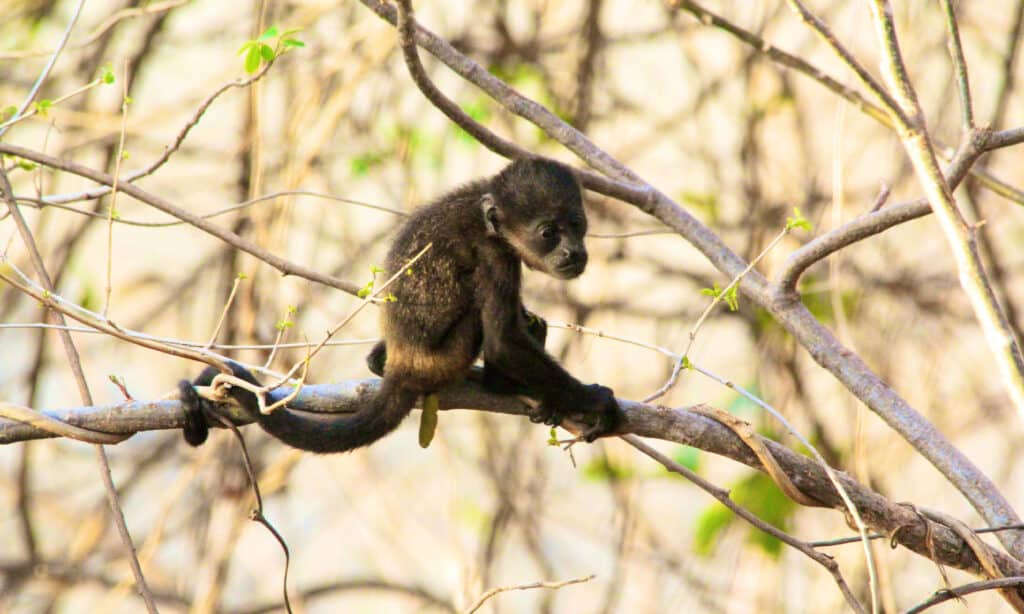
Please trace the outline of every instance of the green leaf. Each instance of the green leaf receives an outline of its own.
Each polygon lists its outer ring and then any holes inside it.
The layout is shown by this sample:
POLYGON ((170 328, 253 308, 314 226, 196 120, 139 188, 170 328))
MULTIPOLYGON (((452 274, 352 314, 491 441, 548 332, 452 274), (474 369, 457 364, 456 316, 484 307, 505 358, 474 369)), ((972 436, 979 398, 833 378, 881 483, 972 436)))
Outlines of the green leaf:
POLYGON ((260 53, 258 47, 254 45, 248 49, 245 57, 244 66, 246 72, 250 74, 254 73, 258 70, 260 63, 260 53))
POLYGON ((385 155, 379 152, 368 152, 354 157, 350 163, 350 169, 353 175, 357 176, 363 176, 367 174, 370 169, 378 165, 384 161, 385 155))
POLYGON ((630 467, 622 465, 612 462, 605 454, 594 458, 582 468, 583 475, 586 479, 597 481, 620 480, 627 479, 633 477, 636 472, 630 467))
POLYGON ((280 320, 275 324, 275 328, 279 331, 283 331, 294 326, 294 322, 290 320, 280 320))
POLYGON ((104 84, 113 84, 115 81, 115 77, 112 65, 109 61, 101 68, 101 79, 104 84))
POLYGON ((264 31, 257 39, 259 41, 264 41, 269 40, 278 36, 279 32, 277 26, 271 26, 264 31))
POLYGON ((282 42, 283 47, 288 48, 300 48, 305 47, 305 43, 296 39, 288 39, 284 39, 282 42))
MULTIPOLYGON (((732 499, 738 504, 748 509, 764 521, 782 530, 787 530, 791 518, 797 508, 796 504, 785 496, 767 475, 757 472, 753 472, 734 484, 730 490, 732 499)), ((710 506, 698 517, 695 535, 696 542, 695 548, 699 554, 706 555, 711 553, 722 531, 733 523, 735 518, 731 511, 716 502, 710 506)), ((781 543, 776 538, 757 529, 744 524, 747 534, 746 541, 759 547, 772 557, 778 557, 781 553, 781 543)))
POLYGON ((673 458, 677 462, 690 470, 695 472, 699 470, 701 458, 700 450, 690 446, 681 446, 673 458))
POLYGON ((438 420, 439 402, 437 394, 431 394, 424 397, 423 408, 421 416, 418 441, 421 448, 428 448, 433 438, 436 431, 438 420))
POLYGON ((248 52, 258 44, 254 41, 251 40, 244 43, 238 50, 237 55, 241 55, 248 52))
POLYGON ((265 61, 269 62, 274 60, 276 56, 275 52, 273 48, 266 44, 260 44, 259 47, 260 54, 265 61))
POLYGON ((556 427, 551 427, 549 433, 549 437, 546 443, 550 446, 558 446, 559 442, 557 436, 556 427))
POLYGON ((715 298, 719 297, 722 291, 718 283, 715 282, 712 288, 703 288, 699 291, 702 295, 709 296, 715 298))
POLYGON ((30 171, 35 170, 38 166, 36 163, 26 160, 18 158, 16 164, 19 169, 26 171, 30 171))
POLYGON ((708 556, 712 554, 720 534, 733 522, 734 516, 728 508, 718 503, 714 503, 708 507, 698 516, 694 533, 694 549, 697 554, 703 556, 708 556))
POLYGON ((371 265, 371 274, 376 274, 385 272, 385 269, 382 268, 376 265, 371 265))
POLYGON ((790 217, 787 217, 785 229, 788 231, 798 228, 810 231, 812 227, 811 223, 803 216, 799 208, 794 207, 793 211, 794 215, 790 217))
POLYGON ((43 99, 34 103, 34 107, 37 113, 42 116, 46 117, 50 108, 52 107, 53 102, 49 99, 43 99))
POLYGON ((733 284, 724 294, 722 298, 726 303, 729 309, 734 312, 738 310, 738 284, 733 284))

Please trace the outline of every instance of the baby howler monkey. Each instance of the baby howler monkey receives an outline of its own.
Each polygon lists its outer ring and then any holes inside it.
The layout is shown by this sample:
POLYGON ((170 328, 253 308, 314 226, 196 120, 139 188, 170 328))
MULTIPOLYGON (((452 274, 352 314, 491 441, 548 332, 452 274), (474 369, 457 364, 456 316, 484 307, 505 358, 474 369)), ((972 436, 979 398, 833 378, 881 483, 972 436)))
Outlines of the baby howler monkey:
MULTIPOLYGON (((482 350, 485 363, 483 387, 496 392, 524 394, 540 402, 530 417, 534 421, 557 425, 569 414, 583 414, 588 427, 582 434, 588 442, 617 429, 622 413, 610 388, 595 384, 585 385, 573 377, 543 350, 546 324, 524 308, 521 298, 521 263, 560 279, 574 279, 584 271, 588 258, 583 239, 588 226, 578 182, 570 169, 552 161, 528 158, 514 161, 496 175, 462 186, 415 211, 399 230, 386 257, 386 270, 398 271, 428 244, 433 245, 412 268, 412 273, 398 277, 389 288, 397 300, 380 305, 383 338, 366 359, 372 371, 384 377, 379 389, 362 410, 346 415, 305 412, 281 408, 266 414, 260 413, 254 394, 235 386, 230 393, 265 431, 290 446, 319 453, 343 452, 367 445, 392 432, 410 412, 419 396, 431 394, 465 377, 482 350)), ((197 395, 193 385, 208 385, 218 371, 209 367, 193 382, 183 381, 178 385, 186 414, 185 439, 194 446, 206 440, 208 425, 205 411, 214 411, 213 404, 197 395)), ((251 382, 257 381, 246 369, 232 363, 234 374, 251 382)))

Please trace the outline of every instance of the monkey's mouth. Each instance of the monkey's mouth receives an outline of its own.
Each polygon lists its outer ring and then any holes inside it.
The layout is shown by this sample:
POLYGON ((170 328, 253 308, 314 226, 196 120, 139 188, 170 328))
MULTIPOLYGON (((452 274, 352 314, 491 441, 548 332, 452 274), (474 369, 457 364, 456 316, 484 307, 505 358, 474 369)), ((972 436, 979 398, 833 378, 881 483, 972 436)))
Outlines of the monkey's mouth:
POLYGON ((581 260, 576 260, 562 263, 556 266, 555 269, 557 276, 563 279, 571 279, 579 276, 584 272, 586 265, 586 259, 581 260))

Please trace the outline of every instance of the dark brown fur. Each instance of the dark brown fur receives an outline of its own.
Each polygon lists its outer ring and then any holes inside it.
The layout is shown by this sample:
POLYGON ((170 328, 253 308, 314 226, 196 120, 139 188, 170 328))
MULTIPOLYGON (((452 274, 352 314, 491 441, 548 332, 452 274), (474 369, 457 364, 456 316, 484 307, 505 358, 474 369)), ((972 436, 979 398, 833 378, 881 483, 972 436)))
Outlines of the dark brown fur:
MULTIPOLYGON (((583 242, 586 226, 579 185, 569 168, 546 160, 526 159, 513 162, 494 177, 463 186, 418 209, 398 231, 386 260, 387 271, 398 271, 428 244, 432 247, 388 289, 397 299, 381 306, 383 341, 367 357, 372 371, 384 377, 379 392, 364 410, 345 416, 319 416, 281 409, 262 416, 250 392, 232 391, 267 432, 294 447, 321 453, 346 451, 371 443, 392 431, 410 411, 418 396, 430 394, 464 377, 482 349, 485 361, 484 385, 498 392, 519 391, 541 401, 532 419, 556 425, 569 413, 586 413, 592 426, 584 433, 588 441, 617 428, 621 412, 609 388, 582 384, 570 375, 542 349, 546 327, 527 312, 521 302, 521 263, 564 280, 581 275, 588 259, 583 242)), ((188 382, 181 382, 182 398, 191 417, 185 438, 195 446, 206 438, 206 422, 195 417, 204 407, 188 382)), ((207 384, 217 372, 208 370, 194 383, 207 384)))

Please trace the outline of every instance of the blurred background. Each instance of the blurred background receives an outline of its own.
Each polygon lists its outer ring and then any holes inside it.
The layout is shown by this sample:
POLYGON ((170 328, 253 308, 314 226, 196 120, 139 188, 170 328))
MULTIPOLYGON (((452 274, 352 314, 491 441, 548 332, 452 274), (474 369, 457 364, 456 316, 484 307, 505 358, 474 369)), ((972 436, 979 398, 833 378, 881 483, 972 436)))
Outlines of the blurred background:
MULTIPOLYGON (((804 556, 739 521, 704 493, 615 440, 564 450, 547 445, 549 431, 522 418, 454 410, 443 413, 433 446, 418 448, 415 417, 373 447, 345 455, 316 456, 287 449, 251 426, 244 431, 266 500, 265 512, 292 549, 291 598, 305 612, 461 612, 489 587, 597 576, 564 589, 505 592, 486 602, 485 612, 832 612, 846 607, 830 576, 804 556)), ((240 47, 273 25, 305 43, 279 58, 259 81, 218 96, 168 162, 138 185, 198 215, 280 191, 307 191, 403 211, 506 164, 448 121, 412 86, 392 27, 358 2, 302 0, 271 2, 91 0, 39 96, 54 101, 111 69, 117 82, 92 88, 10 128, 4 140, 113 173, 118 158, 124 87, 129 97, 121 172, 149 165, 171 144, 206 98, 245 73, 240 47)), ((898 138, 859 109, 725 33, 658 2, 541 0, 442 2, 417 1, 417 20, 512 86, 555 112, 706 223, 748 261, 763 250, 798 206, 814 227, 788 236, 757 267, 770 277, 801 243, 871 209, 884 188, 892 204, 922 195, 898 138)), ((935 219, 925 217, 848 248, 804 274, 800 291, 809 309, 998 484, 1012 504, 1024 511, 1024 429, 995 374, 995 365, 957 281, 955 265, 935 219)), ((253 501, 235 439, 217 430, 206 447, 190 449, 176 432, 145 432, 108 449, 125 514, 148 581, 164 612, 279 612, 283 555, 269 532, 247 518, 253 501)), ((111 320, 148 334, 200 342, 208 340, 241 273, 218 343, 271 345, 287 318, 285 341, 319 341, 360 299, 278 271, 191 226, 134 224, 176 220, 121 194, 112 235, 111 320)), ((15 612, 141 612, 90 446, 63 439, 0 447, 0 610, 15 612)), ((940 509, 976 527, 984 524, 946 480, 807 355, 767 314, 740 297, 738 312, 720 308, 701 330, 690 357, 776 406, 832 463, 893 500, 940 509)), ((591 263, 583 278, 567 283, 527 273, 525 304, 552 322, 569 322, 681 352, 708 298, 700 289, 729 283, 683 240, 632 206, 588 193, 591 263)), ((361 285, 371 280, 400 216, 311 194, 269 198, 212 219, 280 256, 361 285)), ((0 283, 0 399, 41 409, 82 405, 55 332, 7 325, 44 321, 37 302, 0 283)), ((961 3, 959 17, 978 121, 1004 129, 1024 124, 1017 62, 1021 0, 961 3)), ((23 207, 60 295, 96 311, 104 305, 109 198, 70 202, 70 209, 23 207)), ((936 1, 896 2, 902 47, 936 142, 953 148, 960 139, 960 117, 942 12, 936 1)), ((762 516, 806 541, 851 535, 841 513, 793 505, 766 477, 727 459, 666 442, 652 442, 762 516)), ((0 0, 0 107, 20 104, 62 35, 78 1, 0 0)), ((672 361, 646 348, 552 327, 547 348, 580 380, 602 382, 623 398, 640 399, 663 386, 672 361)), ((74 333, 97 405, 125 398, 107 376, 117 375, 136 399, 160 398, 201 366, 98 334, 74 333)), ((1024 208, 968 180, 956 195, 968 218, 983 221, 983 250, 1016 327, 1024 294, 1024 208)), ((709 2, 707 8, 852 86, 858 83, 783 2, 709 2)), ((477 120, 528 149, 574 164, 573 155, 423 53, 430 78, 477 120)), ((944 585, 935 564, 881 541, 875 547, 886 611, 908 608, 944 585)), ((706 402, 753 422, 761 433, 795 447, 775 421, 732 391, 690 371, 658 402, 671 407, 706 402)), ((875 68, 880 58, 866 2, 808 2, 865 65, 875 68)), ((367 376, 364 343, 326 348, 312 363, 309 380, 328 383, 367 376)), ((81 178, 25 164, 10 171, 18 195, 70 194, 93 186, 81 178)), ((868 595, 863 550, 856 544, 829 548, 859 597, 868 595)), ((1013 186, 1024 181, 1021 147, 989 154, 982 165, 1013 186)), ((0 218, 0 244, 22 271, 31 267, 10 217, 0 218)), ((372 341, 379 335, 374 307, 343 328, 340 338, 372 341)), ((970 596, 971 612, 1009 611, 998 595, 970 596)), ((305 354, 299 349, 280 351, 273 366, 282 371, 305 354)), ((260 364, 267 350, 224 352, 260 364)), ((954 585, 974 578, 949 570, 954 585)), ((965 611, 955 602, 933 611, 965 611)))

